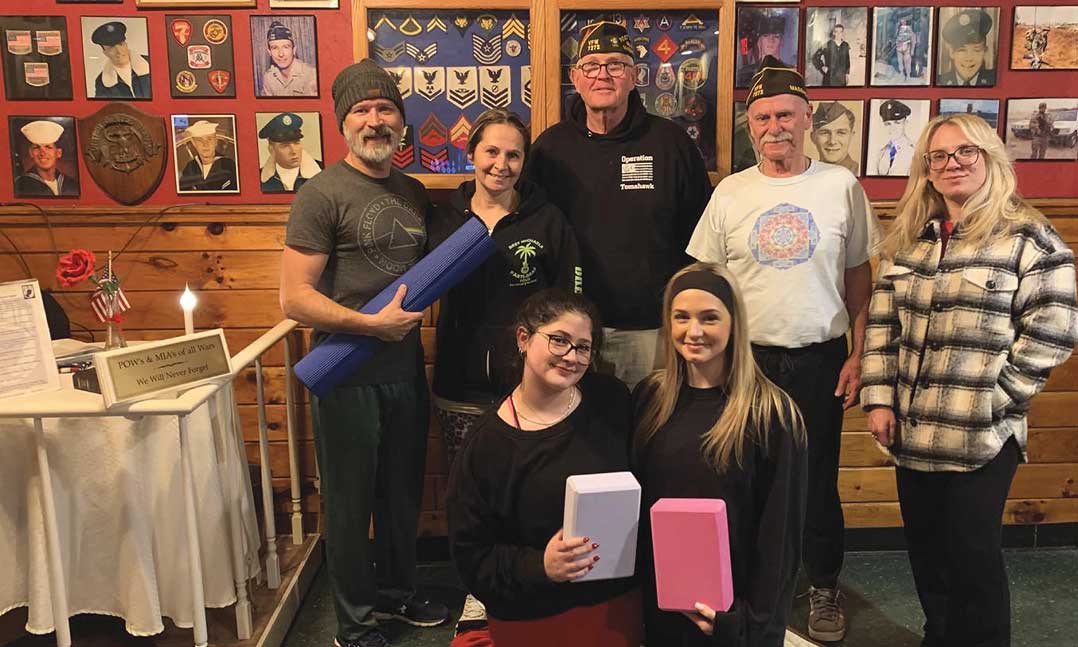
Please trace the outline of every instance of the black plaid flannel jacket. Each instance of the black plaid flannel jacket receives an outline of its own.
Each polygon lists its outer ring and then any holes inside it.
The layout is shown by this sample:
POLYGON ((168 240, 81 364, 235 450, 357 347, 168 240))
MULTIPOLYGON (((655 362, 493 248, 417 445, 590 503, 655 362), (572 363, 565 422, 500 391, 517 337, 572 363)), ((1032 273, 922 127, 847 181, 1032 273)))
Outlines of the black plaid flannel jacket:
POLYGON ((1051 369, 1068 359, 1078 338, 1078 308, 1076 304, 1076 277, 1073 254, 1051 225, 1032 223, 980 249, 968 249, 961 245, 962 227, 956 227, 942 260, 938 221, 931 221, 913 248, 897 255, 892 263, 882 263, 870 303, 863 364, 861 401, 866 410, 879 406, 893 407, 900 427, 891 452, 900 466, 923 471, 973 471, 995 457, 1008 437, 1014 436, 1025 454, 1027 435, 1026 417, 1031 399, 1043 388, 1051 369))

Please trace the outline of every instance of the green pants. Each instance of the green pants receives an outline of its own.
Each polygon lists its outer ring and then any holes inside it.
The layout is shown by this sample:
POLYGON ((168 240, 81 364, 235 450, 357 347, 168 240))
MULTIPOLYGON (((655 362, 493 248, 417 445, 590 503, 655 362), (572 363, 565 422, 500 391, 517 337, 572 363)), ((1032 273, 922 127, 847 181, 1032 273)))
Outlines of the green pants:
POLYGON ((418 375, 413 381, 337 388, 325 398, 312 397, 312 410, 325 513, 327 568, 333 591, 340 640, 355 640, 378 624, 371 614, 376 606, 397 606, 415 591, 416 537, 424 479, 424 469, 429 421, 429 394, 424 374, 418 375), (368 532, 372 514, 374 522, 373 554, 368 532))

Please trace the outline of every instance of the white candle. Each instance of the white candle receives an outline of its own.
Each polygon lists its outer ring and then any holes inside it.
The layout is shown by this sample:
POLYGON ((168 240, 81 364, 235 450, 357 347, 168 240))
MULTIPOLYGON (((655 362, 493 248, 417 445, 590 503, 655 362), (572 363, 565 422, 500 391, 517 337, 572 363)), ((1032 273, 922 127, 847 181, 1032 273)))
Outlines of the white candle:
POLYGON ((180 304, 184 314, 184 327, 186 336, 194 333, 193 316, 193 310, 197 302, 196 296, 192 293, 186 284, 185 289, 180 299, 180 304))

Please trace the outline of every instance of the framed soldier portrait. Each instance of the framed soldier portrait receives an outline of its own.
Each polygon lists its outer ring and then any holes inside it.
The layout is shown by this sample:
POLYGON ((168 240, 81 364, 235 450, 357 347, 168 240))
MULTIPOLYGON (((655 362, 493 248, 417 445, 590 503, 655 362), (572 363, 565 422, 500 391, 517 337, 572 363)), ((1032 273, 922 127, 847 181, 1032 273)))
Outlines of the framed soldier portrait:
POLYGON ((251 45, 256 97, 317 97, 319 93, 317 63, 316 22, 313 16, 283 15, 251 16, 251 45))
POLYGON ((5 95, 8 100, 69 100, 73 98, 70 60, 68 46, 66 17, 61 16, 0 16, 0 31, 3 35, 4 47, 2 55, 5 95))
POLYGON ((806 13, 804 64, 806 86, 840 87, 865 85, 868 47, 868 11, 866 7, 808 7, 806 13))
POLYGON ((867 121, 868 125, 868 140, 865 159, 865 176, 908 176, 913 161, 914 149, 918 137, 930 119, 930 101, 926 99, 904 99, 872 99, 869 105, 867 121))
POLYGON ((1005 142, 1009 157, 1013 160, 1078 160, 1078 98, 1032 98, 1008 99, 1005 134, 1005 142))
POLYGON ((15 198, 30 198, 79 197, 80 190, 75 121, 73 117, 52 117, 18 116, 8 118, 14 194, 15 198))
POLYGON ((812 112, 812 128, 805 133, 805 154, 810 158, 844 167, 856 176, 860 175, 860 165, 863 136, 863 100, 830 100, 828 101, 810 101, 812 112))
POLYGON ((940 98, 938 115, 945 116, 960 114, 971 114, 982 118, 994 129, 998 129, 1000 103, 1000 99, 984 99, 940 98))
POLYGON ((192 98, 209 97, 232 98, 236 97, 233 50, 233 37, 231 17, 227 15, 165 15, 165 23, 171 94, 172 98, 192 98))
POLYGON ((320 127, 320 112, 260 112, 255 114, 255 125, 259 146, 260 186, 262 193, 294 193, 308 180, 318 174, 324 167, 320 127))
POLYGON ((1017 6, 1014 11, 1014 22, 1009 66, 1014 70, 1069 70, 1078 69, 1078 6, 1017 6))
POLYGON ((88 99, 127 100, 148 100, 152 98, 152 90, 147 28, 147 19, 139 17, 82 17, 81 21, 83 48, 83 56, 87 95, 88 99))
POLYGON ((735 60, 735 88, 747 88, 760 63, 766 55, 772 55, 791 68, 797 68, 800 10, 796 7, 771 7, 741 6, 737 9, 737 38, 735 60))
POLYGON ((736 173, 759 164, 759 156, 752 141, 748 125, 747 109, 745 102, 740 101, 733 104, 734 111, 731 142, 732 142, 731 172, 736 173))
POLYGON ((989 87, 995 85, 998 55, 999 7, 940 7, 938 19, 938 55, 935 80, 937 86, 962 86, 989 87))
POLYGON ((171 125, 174 153, 177 194, 182 195, 213 193, 240 193, 237 157, 235 115, 210 114, 206 115, 183 114, 171 116, 171 125))
POLYGON ((874 7, 874 30, 871 65, 871 86, 930 86, 930 70, 932 59, 932 22, 933 12, 931 7, 904 6, 874 7))

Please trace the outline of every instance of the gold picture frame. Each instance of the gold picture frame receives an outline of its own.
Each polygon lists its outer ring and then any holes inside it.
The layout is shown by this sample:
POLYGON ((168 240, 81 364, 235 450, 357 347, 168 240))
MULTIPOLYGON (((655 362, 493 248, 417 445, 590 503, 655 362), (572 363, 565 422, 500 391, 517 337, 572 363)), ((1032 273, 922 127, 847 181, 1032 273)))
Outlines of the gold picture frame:
POLYGON ((136 7, 143 8, 168 8, 172 9, 181 8, 257 8, 257 0, 136 0, 136 7))

